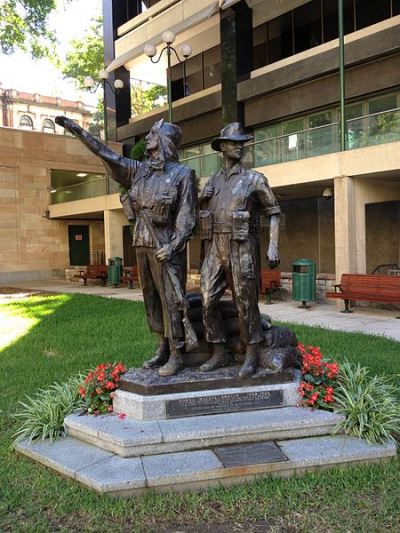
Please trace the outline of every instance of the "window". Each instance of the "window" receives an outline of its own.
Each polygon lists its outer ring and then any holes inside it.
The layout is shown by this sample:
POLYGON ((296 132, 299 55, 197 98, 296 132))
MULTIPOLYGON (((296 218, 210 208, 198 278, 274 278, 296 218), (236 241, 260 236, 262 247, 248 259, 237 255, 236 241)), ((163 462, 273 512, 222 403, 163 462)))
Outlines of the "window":
POLYGON ((220 55, 220 47, 216 46, 197 55, 189 58, 183 63, 179 63, 171 68, 172 101, 177 100, 218 84, 221 82, 220 55))
POLYGON ((379 0, 378 2, 375 0, 356 0, 356 25, 357 29, 360 29, 376 23, 391 17, 391 0, 379 0))
POLYGON ((322 43, 321 28, 321 5, 320 0, 312 0, 312 1, 298 8, 294 12, 294 31, 295 37, 294 41, 295 45, 295 54, 318 45, 322 43))
POLYGON ((54 122, 50 119, 44 119, 42 129, 43 132, 48 133, 55 133, 55 126, 54 122))
POLYGON ((26 115, 22 115, 20 118, 19 122, 19 126, 21 129, 28 130, 32 130, 34 129, 33 122, 30 116, 26 115))

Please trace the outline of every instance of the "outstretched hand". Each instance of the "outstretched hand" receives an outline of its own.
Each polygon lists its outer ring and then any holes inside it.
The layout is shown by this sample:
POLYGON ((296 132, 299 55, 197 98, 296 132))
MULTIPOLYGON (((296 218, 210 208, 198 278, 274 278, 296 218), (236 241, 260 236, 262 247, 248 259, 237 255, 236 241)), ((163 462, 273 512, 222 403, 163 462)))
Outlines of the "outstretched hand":
POLYGON ((55 119, 56 124, 57 124, 63 127, 72 133, 78 133, 81 129, 80 127, 75 121, 64 116, 57 116, 55 119))
POLYGON ((65 120, 68 118, 64 116, 57 116, 55 119, 56 124, 60 125, 60 126, 64 127, 65 120))

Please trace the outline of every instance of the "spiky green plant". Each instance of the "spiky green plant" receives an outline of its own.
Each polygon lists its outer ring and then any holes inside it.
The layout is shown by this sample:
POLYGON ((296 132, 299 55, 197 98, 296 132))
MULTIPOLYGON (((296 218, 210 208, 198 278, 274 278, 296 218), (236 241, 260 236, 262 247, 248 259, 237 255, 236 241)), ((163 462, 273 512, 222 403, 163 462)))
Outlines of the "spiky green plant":
POLYGON ((338 413, 345 415, 345 419, 339 422, 335 429, 335 433, 342 430, 347 434, 366 439, 368 443, 382 443, 388 439, 394 439, 393 434, 400 434, 400 403, 398 399, 399 390, 396 381, 400 376, 370 376, 367 368, 347 362, 341 365, 338 379, 339 383, 335 390, 336 403, 335 408, 338 413))
POLYGON ((54 383, 47 389, 39 389, 33 397, 26 396, 25 401, 18 401, 22 409, 13 416, 19 421, 19 428, 13 436, 14 440, 13 446, 22 440, 29 439, 30 441, 38 439, 48 439, 52 442, 58 438, 65 435, 63 423, 65 417, 80 407, 82 401, 79 395, 78 390, 79 385, 83 382, 84 375, 80 373, 73 376, 63 383, 54 383))

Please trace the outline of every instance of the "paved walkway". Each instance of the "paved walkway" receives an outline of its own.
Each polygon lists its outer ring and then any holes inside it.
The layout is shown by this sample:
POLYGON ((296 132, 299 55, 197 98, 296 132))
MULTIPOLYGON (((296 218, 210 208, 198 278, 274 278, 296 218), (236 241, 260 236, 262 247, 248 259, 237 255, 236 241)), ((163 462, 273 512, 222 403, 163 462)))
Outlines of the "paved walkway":
MULTIPOLYGON (((357 308, 353 314, 343 314, 338 311, 335 303, 324 303, 312 304, 310 309, 299 308, 299 303, 290 301, 277 301, 272 305, 260 304, 261 311, 271 316, 274 321, 284 321, 351 332, 362 332, 368 334, 385 336, 400 342, 400 320, 395 318, 400 315, 400 311, 392 311, 370 308, 357 308)), ((88 286, 79 283, 56 280, 47 280, 45 281, 31 281, 17 282, 7 285, 20 289, 21 296, 32 290, 59 293, 80 293, 120 299, 137 300, 142 300, 142 295, 139 289, 130 289, 123 287, 105 287, 89 282, 88 286)), ((10 294, 0 294, 0 303, 3 298, 11 297, 10 294)))

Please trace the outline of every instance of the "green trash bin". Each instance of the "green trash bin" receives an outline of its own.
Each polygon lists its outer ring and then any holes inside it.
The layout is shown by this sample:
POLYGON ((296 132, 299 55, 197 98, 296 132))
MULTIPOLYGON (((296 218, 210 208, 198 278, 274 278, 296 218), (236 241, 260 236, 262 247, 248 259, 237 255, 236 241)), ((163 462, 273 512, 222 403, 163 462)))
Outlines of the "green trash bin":
POLYGON ((120 283, 120 278, 122 271, 122 258, 118 257, 112 257, 108 259, 108 285, 113 286, 118 286, 120 283))
POLYGON ((292 297, 294 301, 302 301, 302 308, 307 308, 307 301, 316 301, 316 265, 314 261, 307 259, 299 259, 292 264, 292 297))

